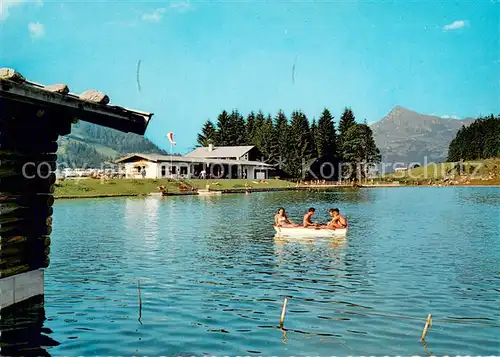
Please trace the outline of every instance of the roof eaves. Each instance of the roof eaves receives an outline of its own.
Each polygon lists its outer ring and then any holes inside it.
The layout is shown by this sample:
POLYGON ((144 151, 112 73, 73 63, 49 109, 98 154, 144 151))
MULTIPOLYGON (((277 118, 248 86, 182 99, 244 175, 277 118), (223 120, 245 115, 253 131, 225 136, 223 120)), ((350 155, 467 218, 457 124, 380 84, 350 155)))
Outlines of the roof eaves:
POLYGON ((109 100, 106 95, 102 94, 108 100, 100 103, 86 99, 69 91, 66 85, 58 85, 62 90, 61 92, 52 90, 47 86, 25 80, 21 75, 12 70, 2 69, 2 75, 7 73, 7 75, 0 77, 0 97, 16 101, 43 106, 54 105, 73 111, 76 118, 100 125, 105 126, 126 132, 132 132, 138 134, 143 135, 154 113, 144 112, 106 104, 109 100), (12 73, 18 74, 21 78, 12 76, 11 80, 8 75, 12 73))
POLYGON ((114 163, 119 163, 129 159, 135 156, 145 159, 149 161, 156 162, 158 161, 157 158, 154 158, 146 154, 134 153, 121 157, 114 161, 114 163))

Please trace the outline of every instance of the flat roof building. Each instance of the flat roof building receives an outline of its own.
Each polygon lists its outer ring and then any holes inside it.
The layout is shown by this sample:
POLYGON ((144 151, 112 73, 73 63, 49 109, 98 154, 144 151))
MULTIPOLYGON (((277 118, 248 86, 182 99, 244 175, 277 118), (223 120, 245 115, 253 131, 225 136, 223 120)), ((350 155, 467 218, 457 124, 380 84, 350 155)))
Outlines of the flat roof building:
POLYGON ((114 163, 121 164, 127 178, 151 178, 155 179, 164 178, 214 178, 218 179, 231 178, 268 179, 268 172, 274 166, 258 160, 260 154, 256 147, 252 146, 234 146, 216 147, 210 146, 198 148, 184 156, 134 153, 118 159, 114 163))

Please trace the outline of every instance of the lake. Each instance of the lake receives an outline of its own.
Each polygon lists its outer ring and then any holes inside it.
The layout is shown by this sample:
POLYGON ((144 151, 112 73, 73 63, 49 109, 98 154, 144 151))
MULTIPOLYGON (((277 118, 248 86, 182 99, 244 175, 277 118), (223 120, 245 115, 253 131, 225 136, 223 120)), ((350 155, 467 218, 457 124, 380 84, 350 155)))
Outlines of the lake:
POLYGON ((52 355, 250 355, 301 356, 427 354, 446 355, 491 355, 500 352, 500 188, 431 187, 427 188, 386 188, 316 192, 253 193, 249 195, 225 195, 218 197, 187 197, 67 200, 56 201, 51 250, 51 264, 45 274, 45 319, 35 343, 52 355), (311 205, 316 208, 315 220, 326 221, 329 207, 339 207, 352 225, 346 238, 284 240, 273 236, 273 213, 282 205, 297 222, 311 205), (284 329, 278 328, 283 296, 289 296, 284 329), (424 343, 420 338, 428 312, 432 314, 433 324, 424 343), (141 286, 142 310, 139 309, 138 280, 141 286))

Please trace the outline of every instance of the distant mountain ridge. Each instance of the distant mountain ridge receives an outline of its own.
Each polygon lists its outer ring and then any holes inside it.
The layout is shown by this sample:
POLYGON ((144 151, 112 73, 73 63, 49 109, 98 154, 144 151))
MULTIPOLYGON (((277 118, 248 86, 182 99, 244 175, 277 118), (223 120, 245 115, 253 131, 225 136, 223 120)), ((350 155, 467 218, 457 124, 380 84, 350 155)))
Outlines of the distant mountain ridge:
POLYGON ((449 144, 461 127, 470 125, 475 119, 470 118, 464 119, 457 119, 445 118, 433 115, 429 115, 421 114, 400 106, 396 106, 384 118, 370 126, 373 132, 375 141, 381 152, 383 162, 392 163, 396 162, 405 164, 418 163, 423 164, 426 157, 428 162, 441 162, 446 160, 449 144))
POLYGON ((166 154, 166 152, 144 137, 133 133, 125 133, 112 129, 96 125, 91 123, 81 121, 72 125, 72 131, 69 135, 62 137, 58 140, 59 146, 58 153, 58 163, 64 166, 88 168, 99 168, 104 164, 126 154, 137 152, 146 153, 155 153, 166 154))

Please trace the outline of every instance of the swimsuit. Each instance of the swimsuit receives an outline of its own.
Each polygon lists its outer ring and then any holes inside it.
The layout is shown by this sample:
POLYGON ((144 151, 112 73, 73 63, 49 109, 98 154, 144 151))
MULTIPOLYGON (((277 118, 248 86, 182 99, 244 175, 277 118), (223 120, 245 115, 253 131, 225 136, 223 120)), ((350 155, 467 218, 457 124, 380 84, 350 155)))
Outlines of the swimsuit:
POLYGON ((279 217, 278 220, 278 225, 281 225, 289 223, 287 221, 289 220, 285 217, 279 217))

